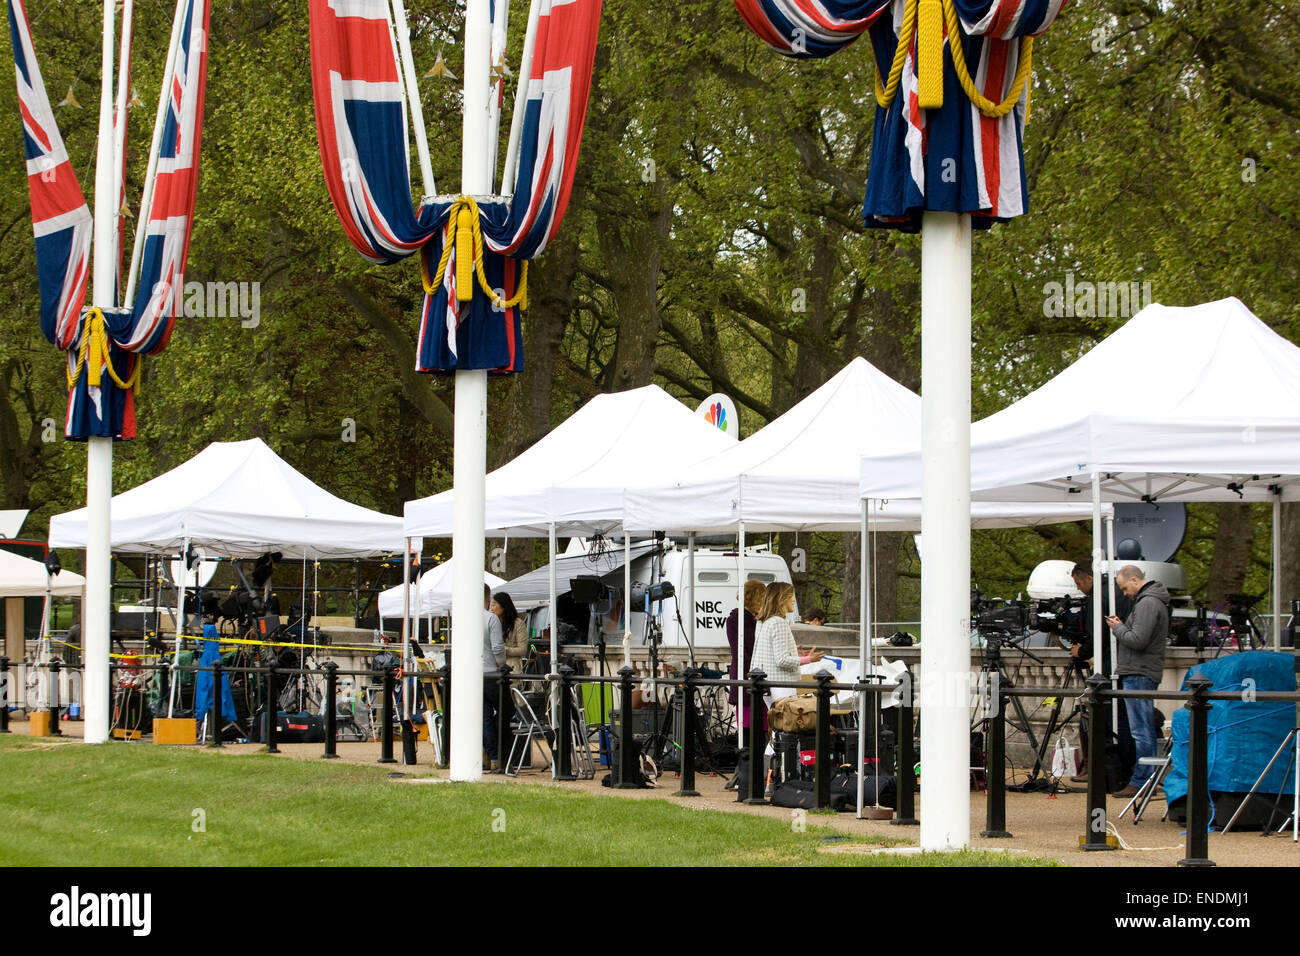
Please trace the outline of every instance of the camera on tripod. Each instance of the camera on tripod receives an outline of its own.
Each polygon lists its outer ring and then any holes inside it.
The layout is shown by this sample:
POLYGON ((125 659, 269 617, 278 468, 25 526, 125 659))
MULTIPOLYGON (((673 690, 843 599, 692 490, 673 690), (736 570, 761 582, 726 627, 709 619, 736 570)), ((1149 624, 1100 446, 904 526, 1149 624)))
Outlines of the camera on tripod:
POLYGON ((1024 634, 1029 628, 1029 623, 1033 606, 1022 601, 1008 601, 1001 599, 986 599, 977 588, 972 593, 971 603, 972 623, 975 628, 986 641, 991 638, 1003 639, 1024 634))
POLYGON ((1040 600, 1034 607, 1034 626, 1037 630, 1066 637, 1075 637, 1082 638, 1085 632, 1083 612, 1087 605, 1086 597, 1062 596, 1046 600, 1040 600))

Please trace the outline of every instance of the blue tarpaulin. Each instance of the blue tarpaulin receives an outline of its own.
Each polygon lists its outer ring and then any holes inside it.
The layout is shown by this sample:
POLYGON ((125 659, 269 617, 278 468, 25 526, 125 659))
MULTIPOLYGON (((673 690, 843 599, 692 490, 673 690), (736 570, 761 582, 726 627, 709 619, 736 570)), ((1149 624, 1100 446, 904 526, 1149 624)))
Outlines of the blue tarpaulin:
MULTIPOLYGON (((1207 716, 1208 755, 1208 788, 1212 792, 1248 793, 1290 730, 1295 726, 1296 713, 1294 703, 1250 701, 1252 691, 1295 691, 1295 660, 1291 654, 1266 651, 1251 651, 1204 662, 1189 669, 1181 688, 1188 689, 1188 678, 1200 674, 1213 681, 1213 691, 1241 693, 1243 700, 1213 701, 1207 716)), ((1164 783, 1167 799, 1171 802, 1184 799, 1188 788, 1188 744, 1190 711, 1181 707, 1172 717, 1172 765, 1164 783)), ((1294 792, 1293 776, 1288 773, 1287 754, 1282 754, 1256 792, 1271 794, 1294 792)))
MULTIPOLYGON (((213 677, 212 671, 199 671, 196 678, 195 699, 195 715, 200 721, 211 712, 213 677)), ((209 667, 219 659, 219 646, 218 635, 215 625, 205 624, 202 643, 203 649, 199 664, 203 667, 209 667)), ((221 680, 221 706, 223 719, 227 721, 236 721, 237 717, 230 687, 228 675, 223 673, 221 680)))

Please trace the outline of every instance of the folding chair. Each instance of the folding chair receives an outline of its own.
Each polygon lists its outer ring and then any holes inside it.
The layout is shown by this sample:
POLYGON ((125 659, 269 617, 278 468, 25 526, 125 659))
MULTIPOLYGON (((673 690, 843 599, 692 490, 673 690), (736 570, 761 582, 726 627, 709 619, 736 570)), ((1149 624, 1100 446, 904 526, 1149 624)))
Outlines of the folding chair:
POLYGON ((550 730, 537 717, 533 708, 526 697, 516 685, 510 688, 515 711, 515 720, 512 724, 513 737, 510 751, 504 771, 509 777, 518 775, 535 739, 543 744, 549 756, 549 761, 553 762, 552 736, 550 730))
POLYGON ((1139 758, 1138 764, 1155 768, 1153 772, 1125 806, 1117 815, 1116 820, 1121 819, 1125 813, 1136 806, 1132 822, 1136 825, 1140 820, 1153 796, 1172 766, 1172 737, 1165 737, 1162 743, 1163 755, 1139 758))
POLYGON ((598 734, 600 728, 592 728, 587 724, 580 684, 573 684, 569 689, 572 698, 573 712, 571 727, 577 775, 581 780, 594 778, 595 768, 591 747, 593 733, 598 734))

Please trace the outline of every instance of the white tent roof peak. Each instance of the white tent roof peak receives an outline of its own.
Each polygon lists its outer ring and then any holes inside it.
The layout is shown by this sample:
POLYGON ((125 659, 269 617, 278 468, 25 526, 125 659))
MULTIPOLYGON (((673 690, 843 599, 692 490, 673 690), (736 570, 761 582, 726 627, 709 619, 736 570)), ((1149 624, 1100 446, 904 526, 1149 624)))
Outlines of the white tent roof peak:
MULTIPOLYGON (((178 552, 187 536, 195 547, 210 557, 249 557, 275 549, 290 557, 356 557, 390 553, 402 550, 401 520, 348 502, 320 488, 285 462, 259 438, 237 442, 215 442, 183 464, 111 499, 111 547, 117 551, 164 553, 178 552)), ((52 547, 85 547, 87 519, 85 508, 52 518, 49 538, 52 547)))
MULTIPOLYGON (((490 533, 529 536, 545 536, 552 521, 563 536, 611 533, 622 525, 622 489, 633 477, 657 473, 671 463, 690 464, 736 443, 658 386, 650 385, 628 391, 597 395, 526 451, 487 476, 485 529, 490 533)), ((406 503, 404 528, 408 534, 438 537, 452 534, 455 502, 454 488, 430 497, 406 503)))
MULTIPOLYGON (((747 530, 855 530, 860 524, 859 460, 867 450, 909 444, 921 433, 921 398, 858 356, 833 377, 777 419, 744 440, 690 467, 677 467, 667 480, 641 479, 625 493, 628 528, 635 531, 733 531, 743 519, 747 530)), ((1084 518, 1084 511, 1072 508, 1001 509, 981 506, 972 517, 979 524, 1011 525, 1084 518)), ((872 508, 878 525, 893 529, 919 527, 919 507, 896 504, 888 508, 872 508)))
MULTIPOLYGON (((1058 501, 1088 499, 1092 472, 1101 475, 1106 500, 1239 500, 1228 484, 1239 484, 1245 500, 1268 500, 1270 485, 1279 485, 1288 499, 1300 493, 1300 348, 1274 332, 1235 297, 1190 307, 1148 306, 1054 378, 1005 409, 974 424, 971 430, 972 496, 984 500, 1058 501)), ((861 494, 873 498, 912 498, 920 495, 921 454, 918 440, 863 457, 861 468, 861 494)))

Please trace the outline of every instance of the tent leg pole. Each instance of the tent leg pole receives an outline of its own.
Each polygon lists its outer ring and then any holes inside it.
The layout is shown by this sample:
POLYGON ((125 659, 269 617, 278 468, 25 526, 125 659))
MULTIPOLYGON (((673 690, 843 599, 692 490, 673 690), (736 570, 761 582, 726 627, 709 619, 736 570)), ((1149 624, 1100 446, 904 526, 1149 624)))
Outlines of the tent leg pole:
MULTIPOLYGON (((689 584, 687 596, 689 601, 688 606, 687 632, 688 642, 688 653, 691 665, 695 666, 695 616, 696 610, 695 593, 695 586, 696 582, 694 558, 695 554, 695 532, 688 532, 687 576, 688 574, 689 584)), ((678 605, 680 610, 680 599, 678 599, 678 605)))
POLYGON ((1281 586, 1282 557, 1280 531, 1281 521, 1281 486, 1275 486, 1272 513, 1272 556, 1273 596, 1273 636, 1272 647, 1275 652, 1281 652, 1281 617, 1282 609, 1281 586))
MULTIPOLYGON (((1113 615, 1117 607, 1116 600, 1116 581, 1113 569, 1116 561, 1115 553, 1114 517, 1113 512, 1105 516, 1105 536, 1107 552, 1107 601, 1113 615)), ((1116 681, 1117 649, 1115 636, 1112 631, 1108 637, 1110 644, 1112 667, 1110 676, 1112 681, 1116 681)), ((1121 703, 1117 697, 1111 700, 1111 728, 1118 728, 1118 710, 1121 703)), ((1094 582, 1100 579, 1094 577, 1094 582)))
MULTIPOLYGON (((868 603, 870 595, 869 580, 868 510, 869 504, 868 499, 860 499, 860 579, 859 598, 860 602, 859 619, 859 681, 865 680, 871 629, 868 611, 868 603)), ((864 803, 864 782, 866 695, 860 694, 858 700, 859 718, 856 774, 857 778, 857 791, 856 796, 857 818, 861 820, 864 803)))
POLYGON ((969 635, 970 543, 971 223, 968 215, 926 211, 922 224, 922 532, 926 544, 922 564, 921 706, 923 711, 921 759, 927 806, 921 820, 920 846, 927 850, 965 849, 970 843, 969 778, 969 720, 970 658, 969 635))
MULTIPOLYGON (((744 639, 744 589, 746 582, 745 557, 745 528, 743 519, 738 522, 738 564, 739 598, 741 610, 738 614, 737 665, 737 680, 746 679, 744 639)), ((746 689, 741 688, 738 694, 737 730, 738 742, 738 753, 743 753, 745 746, 743 720, 743 711, 746 689)), ((761 715, 751 712, 751 722, 759 720, 761 715)))
MULTIPOLYGON (((1092 512, 1092 551, 1091 555, 1094 574, 1094 592, 1097 590, 1102 572, 1102 541, 1100 479, 1098 473, 1093 472, 1091 476, 1092 512)), ((1103 674, 1103 665, 1102 644, 1103 638, 1100 593, 1094 593, 1094 599, 1092 603, 1092 609, 1094 644, 1093 649, 1094 673, 1103 674)))
MULTIPOLYGON (((549 575, 548 586, 550 614, 550 675, 556 675, 558 663, 558 595, 556 562, 558 558, 555 522, 550 522, 548 529, 548 559, 549 575)), ((559 709, 559 682, 552 681, 550 685, 550 693, 552 721, 552 730, 557 735, 561 733, 559 709)), ((558 779, 559 770, 556 761, 552 761, 552 778, 558 779)))

